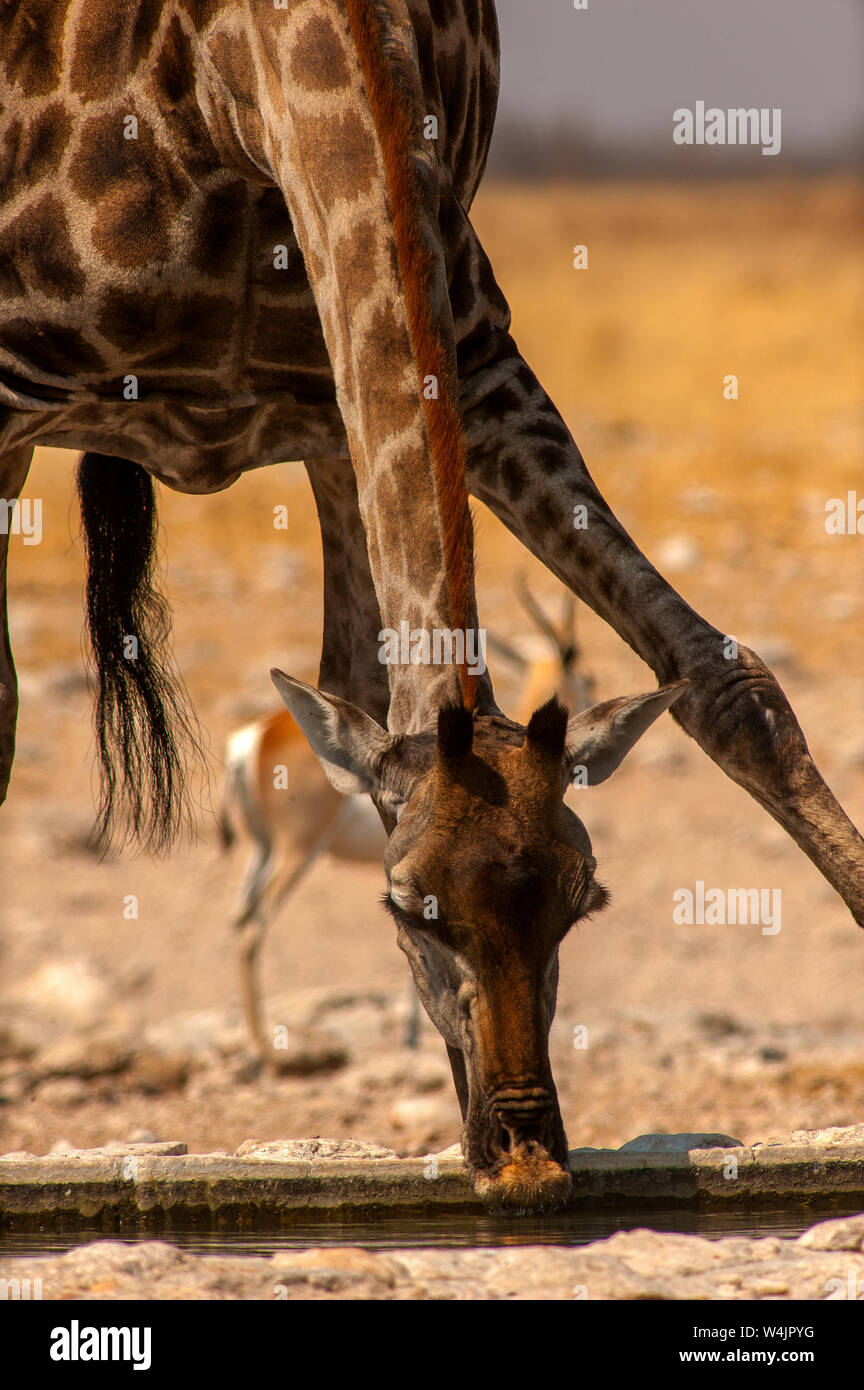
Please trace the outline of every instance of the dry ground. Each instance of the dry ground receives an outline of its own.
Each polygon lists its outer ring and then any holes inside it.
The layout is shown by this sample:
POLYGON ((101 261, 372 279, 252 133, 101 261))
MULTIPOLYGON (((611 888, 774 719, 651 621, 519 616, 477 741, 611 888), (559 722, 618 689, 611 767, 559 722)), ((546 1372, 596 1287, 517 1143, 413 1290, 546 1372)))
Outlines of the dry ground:
MULTIPOLYGON (((474 219, 513 307, 515 337, 565 415, 603 491, 637 540, 697 609, 773 661, 824 773, 857 824, 864 824, 864 537, 825 535, 824 501, 863 489, 861 195, 850 181, 814 180, 787 185, 492 187, 479 197, 474 219), (571 269, 574 244, 589 245, 589 271, 571 269), (741 398, 724 401, 722 378, 737 373, 741 398)), ((440 1041, 427 1023, 419 1060, 398 1046, 408 972, 377 901, 382 872, 321 860, 270 933, 264 959, 271 1022, 323 1026, 341 1037, 349 1061, 331 1071, 265 1080, 250 1075, 238 1050, 236 983, 227 918, 243 855, 221 856, 211 817, 201 814, 199 842, 160 862, 143 855, 100 862, 83 847, 92 813, 90 709, 81 673, 82 563, 69 454, 44 450, 30 475, 29 494, 45 498, 45 538, 38 548, 12 542, 10 620, 22 691, 19 755, 9 802, 0 816, 3 1042, 0 1148, 46 1151, 60 1140, 84 1146, 148 1131, 200 1150, 234 1147, 247 1137, 350 1134, 410 1152, 454 1141, 459 1126, 440 1041), (138 920, 122 915, 128 894, 139 898, 138 920)), ((712 1129, 753 1140, 781 1128, 853 1123, 864 1116, 864 938, 832 891, 774 823, 665 718, 611 782, 578 801, 613 901, 610 910, 574 933, 564 946, 553 1061, 571 1144, 617 1145, 641 1131, 712 1129), (672 893, 702 878, 709 886, 781 888, 782 931, 765 937, 757 926, 673 926, 672 893), (588 1048, 571 1046, 574 1024, 587 1026, 588 1048)), ((241 720, 273 707, 270 665, 313 678, 321 623, 319 546, 311 496, 300 464, 283 464, 211 498, 159 495, 178 659, 213 747, 214 797, 225 734, 241 720), (287 502, 296 521, 290 534, 272 529, 272 507, 287 502)), ((485 625, 514 640, 526 629, 513 600, 512 576, 523 567, 537 592, 557 602, 553 580, 481 508, 478 582, 485 625)), ((652 687, 653 677, 592 614, 581 613, 579 631, 602 697, 652 687)), ((507 708, 519 691, 503 667, 496 681, 507 708)))

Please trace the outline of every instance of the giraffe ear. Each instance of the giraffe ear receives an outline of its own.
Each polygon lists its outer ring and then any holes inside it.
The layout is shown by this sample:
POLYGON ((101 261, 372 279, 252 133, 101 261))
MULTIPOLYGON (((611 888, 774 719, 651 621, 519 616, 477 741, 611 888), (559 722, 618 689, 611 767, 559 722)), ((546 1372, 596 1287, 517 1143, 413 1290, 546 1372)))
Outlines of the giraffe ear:
POLYGON ((344 795, 372 794, 382 790, 380 765, 383 755, 393 746, 394 738, 361 710, 346 700, 325 693, 274 668, 270 675, 284 702, 309 743, 333 787, 344 795))
POLYGON ((614 699, 594 706, 572 717, 567 724, 566 755, 568 781, 573 780, 580 768, 587 771, 587 785, 595 785, 605 780, 614 772, 637 741, 650 726, 689 686, 689 680, 683 679, 643 695, 614 699))

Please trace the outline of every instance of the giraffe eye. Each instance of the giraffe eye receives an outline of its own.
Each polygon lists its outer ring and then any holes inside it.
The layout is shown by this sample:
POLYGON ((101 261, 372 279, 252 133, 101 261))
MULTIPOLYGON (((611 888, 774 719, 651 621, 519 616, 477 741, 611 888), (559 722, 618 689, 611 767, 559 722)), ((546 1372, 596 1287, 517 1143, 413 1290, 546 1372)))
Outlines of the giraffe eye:
POLYGON ((610 895, 607 889, 592 878, 579 903, 579 917, 582 918, 603 910, 609 903, 610 895))
POLYGON ((389 896, 394 905, 404 913, 411 914, 423 914, 424 900, 422 895, 412 883, 406 880, 397 880, 391 879, 390 885, 389 896))

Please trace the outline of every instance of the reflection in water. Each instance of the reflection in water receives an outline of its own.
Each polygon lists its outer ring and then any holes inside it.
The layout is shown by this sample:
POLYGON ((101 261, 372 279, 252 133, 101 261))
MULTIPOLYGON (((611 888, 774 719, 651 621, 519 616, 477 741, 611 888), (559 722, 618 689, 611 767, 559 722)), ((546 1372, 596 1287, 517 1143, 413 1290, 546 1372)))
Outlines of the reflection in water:
POLYGON ((620 1211, 601 1209, 548 1216, 506 1217, 466 1213, 392 1216, 370 1219, 295 1221, 279 1229, 243 1230, 109 1230, 81 1227, 71 1231, 44 1230, 0 1235, 0 1256, 61 1253, 94 1240, 146 1241, 160 1239, 197 1254, 270 1255, 279 1250, 338 1245, 381 1249, 407 1247, 482 1247, 550 1244, 574 1247, 611 1236, 616 1232, 644 1228, 662 1232, 697 1234, 714 1240, 729 1235, 794 1238, 819 1220, 847 1213, 836 1204, 823 1210, 807 1207, 760 1210, 707 1211, 651 1208, 620 1211))

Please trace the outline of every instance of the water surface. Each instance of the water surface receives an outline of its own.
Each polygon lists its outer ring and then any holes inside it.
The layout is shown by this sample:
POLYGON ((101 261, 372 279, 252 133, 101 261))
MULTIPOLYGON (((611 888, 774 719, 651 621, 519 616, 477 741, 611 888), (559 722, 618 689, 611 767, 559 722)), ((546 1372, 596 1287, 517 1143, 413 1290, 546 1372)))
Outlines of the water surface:
POLYGON ((407 1247, 484 1247, 543 1244, 578 1246, 627 1230, 646 1227, 661 1232, 696 1234, 712 1239, 731 1236, 795 1238, 818 1221, 857 1210, 835 1205, 823 1208, 733 1209, 706 1211, 671 1208, 577 1211, 557 1215, 508 1217, 480 1214, 383 1215, 379 1218, 295 1221, 281 1228, 240 1230, 196 1229, 105 1229, 83 1227, 62 1231, 50 1229, 0 1234, 0 1257, 30 1254, 57 1254, 95 1240, 147 1241, 160 1239, 197 1254, 268 1255, 280 1250, 339 1245, 359 1246, 370 1249, 397 1249, 407 1247))

